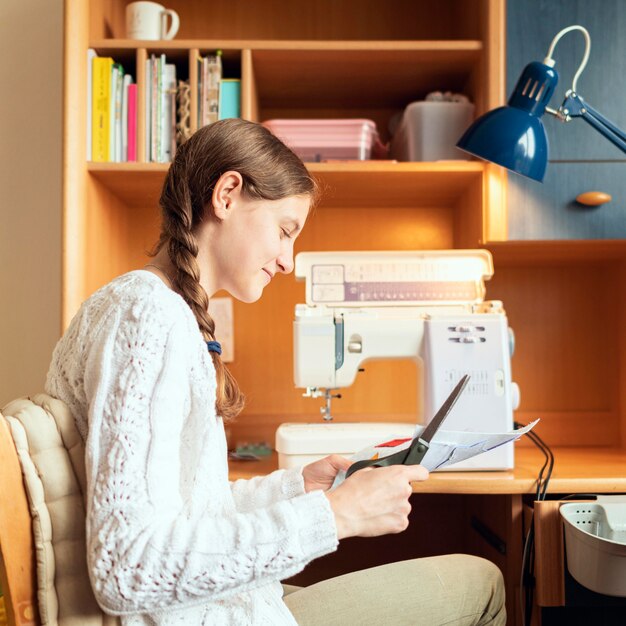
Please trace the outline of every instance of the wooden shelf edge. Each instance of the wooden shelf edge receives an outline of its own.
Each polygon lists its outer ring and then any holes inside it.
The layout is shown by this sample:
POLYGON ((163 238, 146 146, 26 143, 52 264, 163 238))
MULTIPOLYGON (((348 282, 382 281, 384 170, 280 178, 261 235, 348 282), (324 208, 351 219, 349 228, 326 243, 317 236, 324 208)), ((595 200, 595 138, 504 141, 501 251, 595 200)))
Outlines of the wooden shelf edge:
MULTIPOLYGON (((417 174, 444 173, 470 173, 481 174, 484 170, 483 164, 477 161, 462 161, 414 162, 371 161, 358 161, 323 163, 308 163, 307 168, 310 172, 319 174, 330 173, 413 173, 417 174)), ((118 163, 114 162, 87 162, 87 171, 93 173, 129 174, 136 173, 158 173, 167 171, 171 163, 133 162, 118 163)))
POLYGON ((493 254, 495 263, 499 265, 532 265, 548 263, 556 263, 592 261, 605 261, 626 259, 626 239, 607 239, 603 240, 546 240, 487 242, 482 245, 493 254))
POLYGON ((89 47, 102 50, 112 50, 144 48, 166 50, 181 50, 194 48, 205 49, 216 49, 287 50, 312 51, 327 50, 331 51, 374 50, 442 52, 454 51, 481 52, 483 48, 483 42, 479 40, 417 40, 413 41, 371 40, 348 41, 344 40, 326 40, 322 41, 306 40, 230 40, 226 39, 214 40, 197 40, 191 39, 167 40, 99 39, 91 41, 89 47))
MULTIPOLYGON (((592 447, 575 446, 554 448, 555 460, 554 472, 549 484, 548 493, 564 494, 577 493, 617 493, 626 491, 626 449, 610 447, 592 447)), ((537 449, 516 448, 515 468, 509 471, 497 472, 433 472, 427 482, 413 484, 413 493, 488 494, 533 494, 536 489, 536 479, 544 458, 537 449)), ((267 474, 278 468, 277 454, 270 456, 259 462, 230 462, 230 479, 245 478, 267 474)))
MULTIPOLYGON (((468 187, 480 180, 483 174, 482 163, 465 161, 449 162, 398 163, 379 161, 331 163, 312 163, 307 166, 312 175, 322 182, 323 190, 321 205, 355 207, 371 206, 374 197, 378 203, 386 202, 388 206, 453 206, 468 187), (381 181, 390 181, 392 189, 382 198, 381 181)), ((86 167, 88 172, 122 201, 132 207, 150 206, 156 202, 163 179, 169 167, 169 163, 99 163, 89 162, 86 167)))

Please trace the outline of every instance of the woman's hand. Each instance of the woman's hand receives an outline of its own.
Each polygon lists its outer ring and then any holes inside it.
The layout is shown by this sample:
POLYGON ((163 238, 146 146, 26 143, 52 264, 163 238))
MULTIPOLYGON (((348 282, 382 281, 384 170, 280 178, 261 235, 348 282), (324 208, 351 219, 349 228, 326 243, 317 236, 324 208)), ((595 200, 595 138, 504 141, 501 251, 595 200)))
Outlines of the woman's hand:
POLYGON ((305 493, 318 489, 325 491, 331 487, 337 474, 341 470, 346 470, 352 465, 351 461, 339 455, 335 454, 305 466, 302 472, 304 480, 305 493))
POLYGON ((412 493, 411 481, 425 481, 429 474, 425 468, 419 465, 394 465, 386 467, 374 468, 369 467, 357 471, 344 481, 338 488, 326 494, 334 514, 339 539, 354 536, 369 537, 402 532, 408 527, 408 516, 411 509, 409 498, 412 493))

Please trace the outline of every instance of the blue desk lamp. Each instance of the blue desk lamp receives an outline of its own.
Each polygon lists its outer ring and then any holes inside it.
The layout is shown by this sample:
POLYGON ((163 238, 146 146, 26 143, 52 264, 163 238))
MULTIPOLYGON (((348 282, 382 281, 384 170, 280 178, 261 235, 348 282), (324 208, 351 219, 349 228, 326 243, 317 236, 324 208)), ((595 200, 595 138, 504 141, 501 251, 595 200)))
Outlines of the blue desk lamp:
POLYGON ((531 62, 523 71, 507 105, 488 112, 476 120, 463 135, 457 144, 460 149, 542 183, 548 160, 548 145, 546 133, 541 118, 546 111, 565 123, 580 117, 626 153, 626 134, 586 103, 576 90, 577 82, 588 60, 591 42, 588 31, 583 26, 573 25, 562 30, 554 37, 544 62, 531 62), (574 77, 571 89, 566 92, 564 100, 558 110, 550 109, 547 105, 558 83, 558 75, 554 68, 555 62, 552 57, 557 42, 568 32, 579 29, 584 34, 586 46, 583 59, 574 77))

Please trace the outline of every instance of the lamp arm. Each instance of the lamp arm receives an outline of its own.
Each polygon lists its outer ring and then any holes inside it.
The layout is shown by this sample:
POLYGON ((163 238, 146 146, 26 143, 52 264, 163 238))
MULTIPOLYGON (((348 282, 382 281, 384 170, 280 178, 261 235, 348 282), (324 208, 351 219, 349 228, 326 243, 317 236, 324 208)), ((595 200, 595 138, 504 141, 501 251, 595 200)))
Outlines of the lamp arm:
POLYGON ((577 93, 571 91, 566 93, 566 97, 559 109, 559 111, 567 118, 580 117, 621 150, 626 153, 626 132, 620 129, 602 115, 582 99, 577 93))

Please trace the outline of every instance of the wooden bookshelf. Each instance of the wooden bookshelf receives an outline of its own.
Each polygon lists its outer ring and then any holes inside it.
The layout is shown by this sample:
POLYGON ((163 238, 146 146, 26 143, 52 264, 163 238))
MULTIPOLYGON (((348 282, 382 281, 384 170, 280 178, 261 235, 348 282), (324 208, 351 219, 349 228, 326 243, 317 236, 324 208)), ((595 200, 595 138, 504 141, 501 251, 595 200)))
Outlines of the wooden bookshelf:
MULTIPOLYGON (((124 39, 124 0, 79 2, 70 0, 66 10, 63 325, 67 324, 83 299, 114 276, 144 264, 146 251, 158 236, 158 196, 168 164, 146 163, 140 137, 138 163, 88 163, 85 154, 86 48, 92 47, 125 63, 136 74, 141 102, 144 86, 143 65, 149 54, 162 52, 177 65, 182 76, 193 76, 196 55, 222 49, 225 66, 242 79, 242 116, 259 122, 274 117, 367 117, 375 120, 384 137, 390 116, 431 89, 463 90, 477 103, 477 115, 504 100, 504 0, 446 0, 437 4, 399 0, 386 4, 348 0, 340 6, 327 0, 316 0, 307 6, 307 21, 289 5, 262 0, 251 4, 216 2, 209 9, 200 1, 171 3, 181 16, 180 38, 170 41, 136 41, 124 39)), ((617 441, 626 446, 626 394, 619 382, 623 378, 626 356, 624 285, 626 281, 626 249, 623 241, 506 241, 506 174, 498 167, 480 162, 404 163, 374 161, 359 163, 325 163, 308 165, 324 189, 323 199, 298 243, 298 249, 392 249, 486 247, 494 254, 496 272, 486 296, 503 300, 518 341, 512 372, 522 391, 521 417, 543 416, 541 427, 553 445, 573 445, 583 440, 579 430, 588 418, 596 423, 593 439, 599 446, 617 441)), ((271 429, 285 419, 306 420, 318 410, 315 401, 303 401, 291 382, 291 318, 294 304, 303 298, 302 286, 283 276, 261 301, 247 308, 235 303, 236 360, 232 366, 250 400, 241 422, 271 429), (253 365, 261 354, 268 362, 268 381, 259 382, 253 365), (247 342, 256 325, 266 321, 268 341, 247 342)), ((417 394, 413 365, 391 362, 377 381, 377 365, 368 368, 367 380, 346 391, 336 410, 347 420, 356 415, 412 415, 417 394), (396 379, 406 382, 405 394, 394 393, 396 379), (376 397, 366 390, 375 385, 376 397)), ((143 110, 139 107, 138 132, 145 133, 143 110)), ((192 79, 192 102, 197 87, 192 79)))
MULTIPOLYGON (((63 323, 64 329, 85 297, 117 275, 142 266, 159 229, 158 195, 168 164, 147 163, 142 147, 146 124, 139 105, 139 163, 89 163, 86 158, 86 50, 91 47, 122 62, 135 73, 140 103, 145 89, 144 61, 152 53, 165 53, 192 82, 192 103, 196 92, 194 68, 196 56, 221 48, 226 68, 242 80, 242 115, 245 119, 363 117, 375 120, 385 139, 390 116, 432 90, 464 91, 475 102, 478 115, 504 102, 505 0, 343 0, 312 0, 304 4, 277 0, 173 0, 167 3, 182 17, 178 38, 169 42, 132 41, 124 38, 125 0, 67 0, 65 16, 65 73, 63 187, 63 323)), ((512 362, 513 376, 521 389, 520 421, 542 418, 538 430, 548 443, 563 452, 560 459, 584 459, 590 491, 622 490, 623 454, 626 449, 626 252, 624 241, 507 241, 507 174, 496 166, 476 161, 405 163, 376 161, 360 163, 320 163, 307 166, 326 190, 295 250, 431 249, 487 247, 495 257, 495 276, 487 286, 487 298, 502 300, 518 343, 512 362)), ((304 287, 290 276, 280 276, 268 289, 262 300, 249 306, 234 302, 236 359, 231 368, 248 397, 247 409, 229 429, 230 442, 272 439, 279 422, 316 420, 319 401, 302 398, 292 381, 292 321, 294 304, 303 301, 304 287)), ((413 362, 371 363, 335 405, 337 419, 414 420, 418 393, 413 362)), ((511 481, 500 480, 501 493, 515 494, 509 515, 521 516, 521 493, 528 493, 536 458, 527 444, 520 444, 521 464, 511 481)), ((475 474, 462 485, 445 476, 428 483, 447 493, 488 486, 475 474)), ((553 488, 575 492, 573 476, 553 488)))

